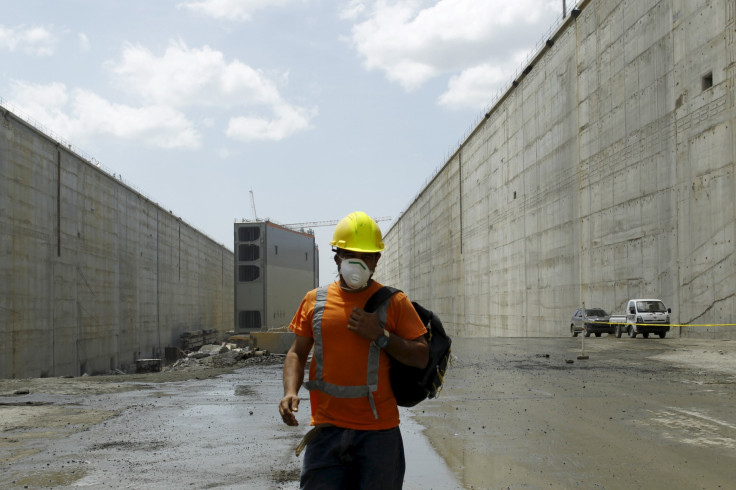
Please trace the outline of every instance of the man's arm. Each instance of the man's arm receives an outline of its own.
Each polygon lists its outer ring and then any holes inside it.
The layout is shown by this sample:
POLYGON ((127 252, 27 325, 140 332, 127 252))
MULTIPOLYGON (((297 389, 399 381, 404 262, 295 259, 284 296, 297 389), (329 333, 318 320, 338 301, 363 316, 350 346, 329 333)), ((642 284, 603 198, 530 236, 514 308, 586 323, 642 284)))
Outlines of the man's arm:
POLYGON ((281 400, 279 406, 279 411, 284 422, 288 425, 297 427, 298 423, 294 412, 298 412, 299 401, 298 392, 303 382, 305 368, 308 356, 314 342, 312 338, 296 335, 295 339, 285 358, 283 370, 283 376, 284 396, 281 400))
POLYGON ((420 368, 426 367, 429 361, 429 347, 426 340, 423 335, 412 340, 405 339, 390 333, 388 346, 384 350, 398 361, 409 366, 420 368))
MULTIPOLYGON (((409 366, 420 368, 425 368, 429 360, 429 347, 424 336, 420 336, 414 339, 406 339, 394 334, 389 334, 389 342, 385 350, 389 354, 398 361, 409 366)), ((373 341, 384 335, 384 330, 380 323, 377 313, 368 313, 359 308, 354 308, 348 323, 348 328, 367 339, 373 341)))

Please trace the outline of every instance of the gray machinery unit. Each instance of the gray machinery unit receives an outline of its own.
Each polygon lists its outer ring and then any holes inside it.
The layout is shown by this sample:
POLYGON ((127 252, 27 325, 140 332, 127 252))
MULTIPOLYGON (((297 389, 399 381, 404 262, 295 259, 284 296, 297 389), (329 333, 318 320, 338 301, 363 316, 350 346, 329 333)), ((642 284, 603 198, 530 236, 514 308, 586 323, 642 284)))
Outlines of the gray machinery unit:
POLYGON ((288 325, 306 292, 318 286, 319 282, 318 273, 319 266, 318 251, 313 234, 295 230, 267 221, 253 221, 249 222, 234 223, 234 254, 235 334, 284 328, 288 325))

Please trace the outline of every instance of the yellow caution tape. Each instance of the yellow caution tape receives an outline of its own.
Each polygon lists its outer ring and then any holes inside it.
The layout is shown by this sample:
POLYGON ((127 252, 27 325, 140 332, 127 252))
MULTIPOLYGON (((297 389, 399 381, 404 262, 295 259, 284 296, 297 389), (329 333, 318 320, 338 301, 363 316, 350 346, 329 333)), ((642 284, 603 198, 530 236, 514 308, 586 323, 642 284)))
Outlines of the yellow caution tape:
POLYGON ((585 322, 591 324, 597 324, 620 325, 641 325, 645 326, 650 325, 654 325, 676 327, 709 327, 732 326, 736 326, 736 324, 676 324, 654 323, 616 323, 596 321, 585 322))
POLYGON ((736 324, 669 324, 669 326, 674 327, 709 327, 728 326, 736 326, 736 324))

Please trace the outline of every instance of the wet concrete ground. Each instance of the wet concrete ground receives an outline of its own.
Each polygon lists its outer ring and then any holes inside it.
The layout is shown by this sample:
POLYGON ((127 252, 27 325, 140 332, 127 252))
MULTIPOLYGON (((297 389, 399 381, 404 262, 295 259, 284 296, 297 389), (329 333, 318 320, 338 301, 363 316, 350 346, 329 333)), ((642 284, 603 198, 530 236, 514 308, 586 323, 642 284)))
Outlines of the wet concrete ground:
POLYGON ((415 417, 443 458, 461 479, 464 488, 514 489, 623 488, 654 489, 693 488, 736 488, 736 342, 681 339, 633 339, 605 336, 586 339, 584 353, 581 339, 459 339, 455 342, 457 359, 446 380, 447 386, 438 400, 425 403, 415 417))
MULTIPOLYGON (((134 390, 86 395, 83 388, 61 390, 62 394, 37 393, 33 388, 30 394, 0 397, 0 415, 5 419, 0 445, 0 488, 56 488, 74 486, 97 488, 210 488, 289 489, 298 488, 301 459, 295 456, 294 450, 301 438, 309 429, 309 402, 306 394, 301 406, 302 425, 296 428, 284 426, 278 413, 277 404, 282 395, 281 364, 251 366, 216 378, 161 383, 137 382, 134 390), (31 421, 20 412, 37 413, 36 421, 31 421), (9 421, 11 408, 16 422, 9 421)), ((422 428, 407 417, 403 429, 408 462, 411 467, 407 474, 405 489, 460 488, 460 484, 422 434, 422 428)), ((97 392, 100 386, 92 383, 88 391, 97 392)))
MULTIPOLYGON (((406 489, 595 488, 734 488, 736 468, 736 342, 677 339, 621 339, 607 336, 585 339, 586 360, 580 360, 582 339, 454 339, 455 360, 440 397, 402 411, 402 425, 407 455, 406 489)), ((0 488, 56 488, 82 486, 93 488, 209 488, 296 489, 301 459, 293 455, 294 448, 308 428, 308 397, 304 391, 299 428, 286 427, 278 417, 277 403, 281 395, 281 364, 255 365, 215 378, 160 382, 156 376, 128 378, 138 382, 121 384, 122 377, 99 383, 86 378, 0 381, 0 488), (30 393, 12 395, 26 386, 30 393)))

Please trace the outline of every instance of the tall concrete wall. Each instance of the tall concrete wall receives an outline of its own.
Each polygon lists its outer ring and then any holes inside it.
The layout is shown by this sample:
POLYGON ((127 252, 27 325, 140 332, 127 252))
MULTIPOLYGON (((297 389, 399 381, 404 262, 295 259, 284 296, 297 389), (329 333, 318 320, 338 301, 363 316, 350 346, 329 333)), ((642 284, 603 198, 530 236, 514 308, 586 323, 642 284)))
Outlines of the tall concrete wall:
POLYGON ((704 326, 736 323, 736 180, 736 109, 734 105, 736 74, 736 3, 732 0, 593 0, 581 3, 520 76, 386 234, 386 250, 378 272, 379 280, 398 286, 436 311, 456 336, 552 336, 568 334, 571 313, 583 303, 621 313, 629 297, 659 297, 673 309, 673 322, 692 326, 674 328, 673 335, 736 339, 735 326, 704 326))
POLYGON ((181 332, 213 327, 223 332, 233 329, 233 253, 68 149, 0 106, 0 230, 0 378, 92 374, 130 367, 137 358, 160 357, 165 347, 177 345, 181 332))

